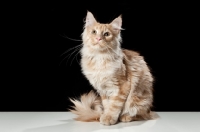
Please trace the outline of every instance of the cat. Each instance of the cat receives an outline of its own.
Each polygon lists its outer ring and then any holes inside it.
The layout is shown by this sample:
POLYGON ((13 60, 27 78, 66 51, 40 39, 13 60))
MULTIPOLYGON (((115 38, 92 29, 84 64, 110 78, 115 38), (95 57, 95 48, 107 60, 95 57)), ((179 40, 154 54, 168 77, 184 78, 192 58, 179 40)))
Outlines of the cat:
POLYGON ((91 121, 98 121, 104 125, 115 125, 118 121, 125 122, 130 122, 136 120, 145 120, 152 119, 151 112, 152 105, 153 101, 153 87, 154 79, 148 65, 147 64, 142 56, 137 52, 131 50, 123 49, 121 47, 122 40, 121 36, 122 24, 122 19, 121 15, 114 19, 111 23, 107 24, 99 23, 95 18, 91 12, 87 11, 87 13, 84 28, 82 35, 83 46, 81 49, 81 64, 82 72, 90 83, 94 88, 96 92, 92 90, 87 94, 83 94, 80 98, 80 100, 76 99, 70 99, 74 105, 70 111, 78 116, 74 120, 90 122, 91 121))

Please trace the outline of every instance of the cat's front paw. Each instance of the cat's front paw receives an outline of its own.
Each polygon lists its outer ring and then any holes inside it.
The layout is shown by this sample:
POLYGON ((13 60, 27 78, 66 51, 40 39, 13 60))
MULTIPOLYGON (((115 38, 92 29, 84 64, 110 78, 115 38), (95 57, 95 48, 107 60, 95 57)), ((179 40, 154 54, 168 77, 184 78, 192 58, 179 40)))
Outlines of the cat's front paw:
POLYGON ((129 114, 124 114, 120 116, 119 119, 121 122, 129 122, 133 120, 133 116, 132 118, 129 114))
POLYGON ((104 114, 100 117, 100 123, 104 125, 113 125, 117 123, 118 117, 104 114))

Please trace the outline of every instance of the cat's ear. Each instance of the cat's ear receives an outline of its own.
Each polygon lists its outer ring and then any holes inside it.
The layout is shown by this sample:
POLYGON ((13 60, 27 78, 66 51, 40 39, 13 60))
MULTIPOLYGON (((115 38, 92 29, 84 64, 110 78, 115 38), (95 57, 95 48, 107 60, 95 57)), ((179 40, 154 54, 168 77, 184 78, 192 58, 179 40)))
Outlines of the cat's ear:
POLYGON ((112 27, 114 31, 119 32, 121 29, 122 31, 122 19, 121 14, 120 16, 114 19, 110 24, 112 27))
POLYGON ((88 11, 87 10, 87 14, 85 23, 85 27, 92 25, 97 22, 92 13, 88 11))

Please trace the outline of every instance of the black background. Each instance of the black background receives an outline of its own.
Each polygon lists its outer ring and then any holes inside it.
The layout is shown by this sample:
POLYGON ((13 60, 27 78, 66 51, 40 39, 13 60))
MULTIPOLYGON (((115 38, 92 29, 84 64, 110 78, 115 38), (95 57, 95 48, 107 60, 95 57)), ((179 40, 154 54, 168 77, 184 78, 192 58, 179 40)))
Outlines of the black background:
POLYGON ((122 14, 123 22, 122 28, 126 29, 122 31, 123 42, 122 47, 140 52, 144 57, 146 61, 151 68, 153 76, 155 77, 154 90, 154 106, 152 109, 156 111, 200 111, 199 100, 199 56, 197 34, 197 18, 195 4, 179 2, 149 2, 121 1, 117 0, 113 1, 79 1, 75 0, 71 1, 51 1, 39 3, 18 3, 9 3, 3 11, 2 22, 2 29, 1 54, 1 74, 0 111, 66 111, 72 105, 69 101, 68 97, 78 97, 82 94, 90 91, 92 88, 81 72, 79 63, 81 55, 77 54, 77 59, 73 58, 76 52, 68 59, 66 57, 75 50, 65 53, 68 49, 81 44, 81 41, 73 41, 65 37, 68 37, 80 40, 83 29, 84 19, 88 10, 92 12, 97 20, 102 23, 109 23, 116 17, 122 14))

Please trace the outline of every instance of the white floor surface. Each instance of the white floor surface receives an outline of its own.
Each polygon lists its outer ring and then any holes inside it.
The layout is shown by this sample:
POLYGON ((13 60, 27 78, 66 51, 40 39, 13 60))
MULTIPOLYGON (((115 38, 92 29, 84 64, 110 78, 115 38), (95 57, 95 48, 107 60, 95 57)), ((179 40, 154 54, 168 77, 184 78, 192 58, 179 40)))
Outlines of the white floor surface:
POLYGON ((72 119, 76 116, 69 112, 0 112, 0 132, 200 132, 200 112, 154 112, 156 119, 152 120, 144 121, 137 121, 126 123, 119 123, 115 125, 109 126, 105 126, 97 122, 79 122, 72 119))

